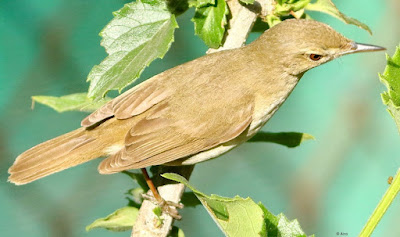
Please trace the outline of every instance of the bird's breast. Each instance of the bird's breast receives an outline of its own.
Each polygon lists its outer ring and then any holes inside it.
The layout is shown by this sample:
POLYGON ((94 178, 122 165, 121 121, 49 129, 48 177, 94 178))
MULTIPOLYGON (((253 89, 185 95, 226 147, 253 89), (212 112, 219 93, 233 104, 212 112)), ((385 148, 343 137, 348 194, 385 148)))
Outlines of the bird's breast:
POLYGON ((278 84, 273 85, 271 90, 267 90, 271 88, 269 88, 256 94, 255 101, 255 105, 253 114, 253 118, 249 128, 247 138, 249 139, 257 133, 274 114, 285 101, 292 91, 298 82, 298 78, 293 77, 289 79, 284 80, 284 83, 278 84))
POLYGON ((273 115, 278 109, 282 103, 286 100, 287 97, 282 97, 276 100, 265 108, 261 110, 257 111, 254 112, 253 117, 254 118, 250 125, 248 132, 248 136, 249 138, 256 134, 266 123, 273 115))

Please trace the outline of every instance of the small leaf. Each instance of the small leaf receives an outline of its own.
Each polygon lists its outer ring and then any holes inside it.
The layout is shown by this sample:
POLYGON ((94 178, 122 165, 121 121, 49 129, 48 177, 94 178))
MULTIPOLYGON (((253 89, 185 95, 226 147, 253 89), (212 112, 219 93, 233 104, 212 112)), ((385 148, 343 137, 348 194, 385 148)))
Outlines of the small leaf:
POLYGON ((158 206, 156 206, 153 210, 153 212, 157 217, 161 217, 162 213, 162 211, 160 207, 158 206))
POLYGON ((266 21, 268 24, 270 28, 280 23, 281 21, 280 17, 273 15, 267 15, 266 17, 266 21))
POLYGON ((315 2, 308 4, 305 8, 306 10, 323 12, 337 18, 345 23, 355 25, 367 31, 371 34, 372 34, 372 32, 369 27, 365 24, 353 18, 347 16, 339 11, 336 7, 331 0, 316 0, 315 2))
POLYGON ((195 34, 199 36, 206 44, 209 48, 218 48, 222 43, 225 31, 225 26, 227 23, 227 18, 226 16, 229 12, 228 6, 224 0, 215 0, 215 4, 196 8, 195 14, 192 20, 195 26, 195 34))
POLYGON ((304 9, 305 8, 301 9, 292 13, 293 16, 297 19, 302 19, 300 18, 305 17, 305 13, 304 9))
POLYGON ((383 103, 388 106, 388 111, 394 119, 400 133, 400 45, 396 50, 395 54, 391 57, 387 55, 387 65, 383 74, 379 75, 381 82, 387 87, 388 91, 382 93, 381 95, 383 103))
POLYGON ((88 76, 88 81, 90 81, 88 96, 92 98, 104 97, 109 90, 121 90, 136 80, 147 65, 157 58, 162 58, 168 50, 174 39, 173 35, 175 30, 178 26, 174 15, 170 13, 166 6, 166 2, 157 0, 151 1, 138 1, 127 4, 118 11, 114 13, 114 19, 104 28, 100 34, 103 38, 101 44, 106 50, 109 56, 102 61, 99 65, 93 67, 88 76))
POLYGON ((158 228, 162 226, 164 222, 164 220, 161 216, 162 214, 162 210, 160 206, 157 206, 152 210, 154 214, 155 214, 157 218, 157 223, 156 221, 155 227, 158 228))
POLYGON ((247 5, 250 4, 254 4, 255 0, 241 0, 239 1, 247 5))
POLYGON ((134 188, 127 191, 125 194, 130 195, 126 198, 129 200, 129 204, 127 205, 135 207, 140 208, 141 205, 143 201, 143 197, 142 195, 146 192, 140 187, 136 188, 134 188))
POLYGON ((87 97, 87 93, 75 93, 77 94, 72 94, 59 97, 49 96, 32 96, 33 103, 36 102, 46 105, 50 107, 58 112, 73 111, 80 111, 91 112, 95 110, 103 105, 111 99, 107 98, 102 99, 95 102, 87 97))
POLYGON ((259 132, 253 137, 248 141, 251 142, 270 142, 286 146, 290 148, 296 147, 300 145, 303 142, 307 140, 315 140, 315 138, 311 135, 306 133, 290 132, 282 132, 278 133, 264 132, 260 131, 262 132, 259 132))
POLYGON ((292 1, 282 2, 281 4, 277 4, 273 13, 276 16, 287 16, 292 13, 290 12, 295 12, 304 9, 310 2, 310 0, 295 0, 297 1, 292 1))
POLYGON ((89 231, 95 228, 104 228, 111 231, 124 231, 131 230, 135 222, 139 212, 138 208, 128 206, 117 210, 113 213, 104 218, 101 218, 96 220, 91 224, 86 227, 86 231, 89 231))

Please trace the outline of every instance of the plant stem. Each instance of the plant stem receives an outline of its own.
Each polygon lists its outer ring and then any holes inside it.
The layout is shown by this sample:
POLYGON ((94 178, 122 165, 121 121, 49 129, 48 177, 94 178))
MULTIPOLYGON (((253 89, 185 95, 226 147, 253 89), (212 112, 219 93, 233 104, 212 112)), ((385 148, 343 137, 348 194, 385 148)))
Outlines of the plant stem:
POLYGON ((361 232, 359 236, 362 237, 369 237, 372 233, 382 218, 388 208, 400 190, 400 169, 399 169, 393 181, 390 185, 386 192, 372 214, 361 232))

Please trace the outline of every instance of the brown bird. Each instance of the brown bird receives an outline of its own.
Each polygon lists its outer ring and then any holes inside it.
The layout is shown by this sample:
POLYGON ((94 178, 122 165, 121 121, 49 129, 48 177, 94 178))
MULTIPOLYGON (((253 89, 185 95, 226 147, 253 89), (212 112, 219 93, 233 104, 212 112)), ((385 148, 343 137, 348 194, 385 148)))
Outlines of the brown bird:
MULTIPOLYGON (((266 123, 287 98, 306 71, 343 55, 360 52, 385 50, 382 47, 360 44, 346 38, 325 24, 311 20, 285 20, 268 30, 252 43, 239 49, 227 50, 207 55, 165 71, 132 88, 106 104, 80 122, 83 127, 40 144, 19 155, 9 170, 9 181, 18 185, 25 184, 51 174, 103 156, 108 156, 98 167, 100 174, 110 174, 126 170, 141 168, 147 178, 146 167, 154 165, 186 165, 193 164, 217 157, 248 140, 266 123)), ((154 187, 152 189, 157 200, 162 201, 154 187)))

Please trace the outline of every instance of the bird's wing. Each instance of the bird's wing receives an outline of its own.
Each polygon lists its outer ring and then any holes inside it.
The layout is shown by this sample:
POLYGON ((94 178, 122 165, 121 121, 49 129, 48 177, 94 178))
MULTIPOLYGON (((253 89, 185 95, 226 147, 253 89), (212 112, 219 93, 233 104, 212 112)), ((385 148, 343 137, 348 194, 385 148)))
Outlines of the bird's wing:
POLYGON ((148 111, 148 115, 143 118, 133 126, 126 136, 125 141, 125 147, 115 154, 102 161, 99 167, 99 173, 112 173, 119 172, 123 170, 141 168, 153 165, 159 165, 192 155, 210 149, 235 138, 246 130, 251 122, 254 104, 251 99, 238 95, 237 97, 238 101, 227 100, 218 108, 211 108, 212 113, 204 114, 208 112, 203 109, 199 109, 197 117, 192 114, 188 117, 185 111, 179 110, 180 115, 173 112, 177 111, 166 102, 158 104, 148 111), (203 116, 207 116, 205 120, 203 116))
POLYGON ((126 119, 135 116, 144 112, 149 109, 156 104, 160 102, 166 98, 171 94, 169 90, 165 88, 160 85, 157 80, 151 80, 143 83, 127 91, 121 95, 105 104, 94 112, 81 121, 81 126, 85 127, 89 127, 108 118, 115 116, 118 119, 126 119))

